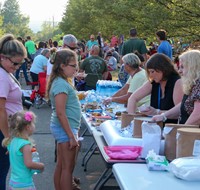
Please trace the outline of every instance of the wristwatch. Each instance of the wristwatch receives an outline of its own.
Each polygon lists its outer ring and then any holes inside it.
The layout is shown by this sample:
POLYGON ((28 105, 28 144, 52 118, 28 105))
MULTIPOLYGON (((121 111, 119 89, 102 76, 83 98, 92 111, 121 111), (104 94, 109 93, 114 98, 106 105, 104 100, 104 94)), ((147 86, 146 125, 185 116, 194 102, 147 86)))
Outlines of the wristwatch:
POLYGON ((163 121, 164 123, 167 119, 167 118, 165 114, 165 113, 160 114, 163 116, 163 121))

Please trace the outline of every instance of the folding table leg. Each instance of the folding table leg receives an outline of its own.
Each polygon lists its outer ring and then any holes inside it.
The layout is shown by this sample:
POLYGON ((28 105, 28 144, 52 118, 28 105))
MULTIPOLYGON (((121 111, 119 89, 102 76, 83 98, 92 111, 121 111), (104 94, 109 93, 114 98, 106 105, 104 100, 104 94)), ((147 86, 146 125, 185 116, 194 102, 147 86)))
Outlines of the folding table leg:
POLYGON ((96 148, 99 146, 95 145, 92 151, 89 155, 85 162, 84 167, 84 171, 87 171, 87 164, 90 159, 94 153, 96 148))
POLYGON ((83 132, 80 136, 81 137, 83 137, 88 130, 88 128, 86 127, 83 132))
POLYGON ((108 180, 112 175, 112 171, 107 177, 106 175, 110 169, 111 168, 106 168, 103 173, 102 173, 100 177, 96 183, 93 189, 93 190, 97 190, 100 189, 108 180), (98 188, 99 184, 101 184, 100 187, 100 188, 98 188))
POLYGON ((102 180, 99 184, 100 184, 98 189, 101 189, 107 181, 111 178, 113 174, 111 170, 110 173, 103 179, 102 180))
POLYGON ((95 142, 93 142, 90 147, 89 147, 87 151, 83 157, 82 162, 82 166, 84 166, 85 162, 85 160, 88 154, 92 149, 92 148, 95 144, 95 142))

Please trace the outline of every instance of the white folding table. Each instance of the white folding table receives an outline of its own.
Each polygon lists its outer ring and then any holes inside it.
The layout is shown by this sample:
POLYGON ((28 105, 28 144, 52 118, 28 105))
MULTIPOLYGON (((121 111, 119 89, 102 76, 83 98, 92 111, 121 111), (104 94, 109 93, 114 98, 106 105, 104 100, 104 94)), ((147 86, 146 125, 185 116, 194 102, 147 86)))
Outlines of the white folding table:
POLYGON ((199 190, 200 188, 200 182, 194 182, 182 180, 175 177, 171 172, 163 171, 149 171, 146 165, 146 164, 123 163, 116 163, 118 164, 114 164, 112 170, 115 177, 121 190, 199 190))

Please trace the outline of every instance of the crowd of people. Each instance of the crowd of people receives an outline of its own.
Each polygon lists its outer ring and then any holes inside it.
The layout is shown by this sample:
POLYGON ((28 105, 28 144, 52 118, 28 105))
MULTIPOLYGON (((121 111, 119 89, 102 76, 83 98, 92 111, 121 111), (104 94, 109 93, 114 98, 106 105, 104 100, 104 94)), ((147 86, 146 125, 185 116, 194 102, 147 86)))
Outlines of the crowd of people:
MULTIPOLYGON (((192 124, 200 125, 200 50, 189 50, 179 56, 179 71, 174 65, 172 54, 172 48, 167 39, 166 33, 163 29, 156 32, 157 38, 160 44, 156 50, 152 55, 148 55, 148 50, 144 40, 137 37, 137 30, 134 28, 129 31, 130 38, 125 41, 122 34, 118 39, 114 34, 108 47, 105 42, 100 31, 96 39, 93 33, 87 43, 79 42, 74 35, 68 34, 62 37, 62 46, 59 47, 60 42, 49 40, 48 45, 44 42, 40 42, 37 48, 29 35, 25 44, 21 38, 16 38, 10 34, 3 36, 0 40, 0 139, 1 144, 0 149, 0 190, 6 190, 6 177, 11 164, 11 175, 9 183, 9 189, 14 190, 19 188, 32 190, 36 189, 32 177, 32 170, 37 169, 42 171, 44 168, 44 163, 34 163, 31 158, 31 149, 33 145, 29 137, 34 133, 35 123, 35 113, 28 111, 23 111, 21 86, 18 80, 20 69, 27 71, 25 64, 29 61, 32 62, 30 70, 30 74, 33 83, 38 81, 38 73, 43 72, 47 72, 47 98, 51 101, 52 113, 50 121, 50 130, 56 142, 57 161, 54 176, 54 186, 56 190, 79 190, 80 188, 77 184, 79 180, 73 176, 73 172, 78 154, 79 146, 78 136, 81 123, 81 108, 79 100, 76 94, 76 86, 83 80, 84 91, 96 89, 97 80, 108 80, 112 71, 117 69, 117 65, 120 64, 118 79, 122 83, 122 88, 112 96, 105 99, 102 103, 107 104, 114 102, 126 104, 128 113, 133 114, 138 110, 138 107, 145 104, 146 106, 142 113, 146 115, 151 115, 153 120, 173 123, 192 124), (12 146, 17 142, 18 146, 12 146)), ((28 84, 31 81, 25 73, 25 79, 28 84)))

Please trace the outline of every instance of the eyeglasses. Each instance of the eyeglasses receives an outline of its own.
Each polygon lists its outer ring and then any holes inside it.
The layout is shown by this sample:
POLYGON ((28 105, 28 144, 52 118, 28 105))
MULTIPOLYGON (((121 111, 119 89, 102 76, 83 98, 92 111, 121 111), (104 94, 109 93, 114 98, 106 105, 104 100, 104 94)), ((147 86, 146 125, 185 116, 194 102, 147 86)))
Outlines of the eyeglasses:
POLYGON ((75 64, 68 64, 68 66, 75 68, 77 68, 77 65, 75 64))
POLYGON ((17 66, 23 64, 21 63, 13 62, 9 57, 5 57, 14 65, 12 66, 17 66))
POLYGON ((78 48, 76 47, 72 47, 68 45, 66 45, 69 49, 74 50, 78 48))
POLYGON ((124 63, 123 61, 124 65, 128 65, 129 67, 129 64, 125 62, 124 63))

